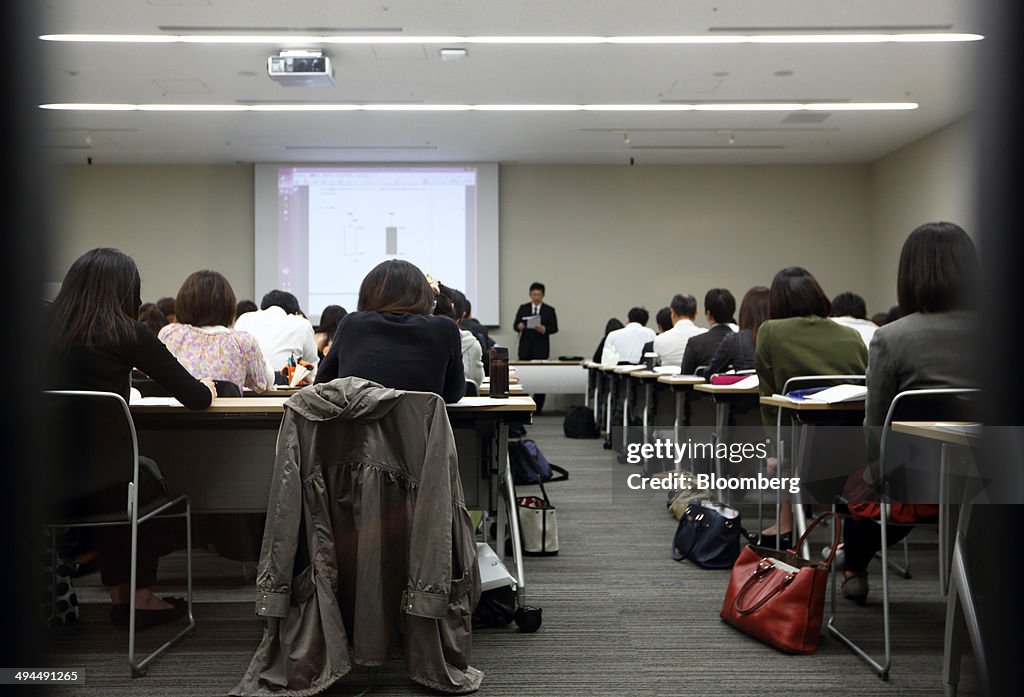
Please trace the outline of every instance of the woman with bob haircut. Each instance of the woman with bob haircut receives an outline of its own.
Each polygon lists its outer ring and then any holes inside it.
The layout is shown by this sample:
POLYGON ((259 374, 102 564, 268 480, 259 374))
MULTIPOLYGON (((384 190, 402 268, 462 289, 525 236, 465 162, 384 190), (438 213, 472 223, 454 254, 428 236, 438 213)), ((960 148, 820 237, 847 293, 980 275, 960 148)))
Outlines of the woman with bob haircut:
POLYGON ((420 268, 404 260, 387 260, 379 264, 367 274, 360 287, 357 310, 345 316, 339 324, 333 345, 318 370, 316 383, 326 382, 341 377, 356 376, 396 389, 437 393, 448 403, 457 402, 465 395, 465 382, 459 329, 451 317, 431 314, 435 306, 435 294, 420 268))
MULTIPOLYGON (((782 392, 786 381, 793 377, 813 375, 864 375, 867 364, 867 350, 858 332, 829 320, 831 304, 823 289, 811 273, 802 267, 787 267, 776 274, 769 290, 768 307, 769 318, 758 329, 755 353, 755 366, 759 381, 759 392, 764 397, 782 392)), ((782 505, 779 522, 761 533, 755 543, 765 546, 787 548, 792 545, 792 511, 790 505, 782 505)), ((777 409, 762 406, 763 426, 774 435, 777 422, 777 409)))
POLYGON ((238 386, 240 392, 245 388, 262 393, 274 384, 274 379, 256 339, 248 333, 231 328, 235 320, 236 298, 231 285, 221 273, 209 270, 200 270, 189 275, 182 284, 175 299, 176 323, 169 324, 160 330, 159 337, 185 368, 194 375, 201 373, 208 375, 214 379, 228 381, 238 386))
MULTIPOLYGON (((149 327, 137 320, 141 304, 139 271, 133 259, 117 249, 99 248, 87 252, 72 264, 47 315, 48 370, 44 374, 44 389, 114 392, 129 400, 131 370, 138 367, 189 409, 206 409, 216 395, 214 383, 207 375, 197 380, 179 363, 149 327)), ((111 622, 120 627, 129 626, 131 530, 127 525, 95 528, 94 535, 103 584, 108 586, 112 602, 111 622)), ((159 598, 150 590, 156 579, 161 544, 154 534, 159 526, 147 523, 138 552, 135 600, 137 628, 142 629, 183 616, 188 608, 182 598, 159 598)), ((98 514, 125 510, 125 485, 119 484, 97 493, 62 504, 67 514, 98 514)), ((139 457, 139 504, 143 504, 161 495, 167 486, 154 460, 139 457)), ((67 443, 66 472, 54 476, 73 476, 77 443, 67 443)))
MULTIPOLYGON (((953 223, 935 222, 919 226, 906 239, 900 255, 896 287, 900 318, 879 328, 872 338, 867 379, 868 392, 865 405, 865 423, 869 461, 877 460, 880 434, 893 398, 902 391, 931 388, 968 388, 980 385, 977 360, 973 360, 979 329, 975 292, 978 275, 978 259, 974 243, 963 229, 953 223)), ((864 604, 868 593, 867 569, 870 561, 881 548, 881 533, 876 514, 866 517, 859 512, 856 502, 850 502, 851 515, 844 526, 843 594, 858 604, 864 604)), ((887 544, 892 545, 902 540, 913 528, 912 523, 935 519, 939 513, 936 505, 902 505, 900 525, 887 527, 887 544)), ((870 486, 874 480, 870 466, 864 470, 863 481, 870 486)), ((864 511, 878 508, 869 504, 864 511)))

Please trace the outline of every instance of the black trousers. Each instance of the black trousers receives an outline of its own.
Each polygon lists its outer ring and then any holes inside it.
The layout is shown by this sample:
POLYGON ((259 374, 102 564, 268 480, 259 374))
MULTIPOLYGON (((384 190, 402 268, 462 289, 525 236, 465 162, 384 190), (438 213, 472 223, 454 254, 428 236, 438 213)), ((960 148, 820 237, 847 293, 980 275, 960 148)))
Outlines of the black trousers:
MULTIPOLYGON (((876 553, 881 550, 881 527, 877 521, 868 519, 857 519, 849 518, 845 520, 844 535, 845 567, 847 571, 858 573, 866 572, 869 564, 876 553)), ((890 547, 904 539, 913 529, 913 525, 887 525, 887 542, 890 547)))
MULTIPOLYGON (((114 586, 130 583, 131 529, 129 525, 92 528, 92 538, 95 544, 103 585, 114 586)), ((170 551, 166 542, 168 520, 155 519, 142 524, 139 529, 139 544, 136 567, 138 588, 148 588, 155 584, 160 553, 170 551)), ((93 495, 73 501, 65 508, 70 515, 89 515, 125 511, 127 484, 118 484, 93 495)), ((139 457, 140 467, 139 505, 145 504, 164 494, 167 488, 154 461, 148 458, 139 457)))

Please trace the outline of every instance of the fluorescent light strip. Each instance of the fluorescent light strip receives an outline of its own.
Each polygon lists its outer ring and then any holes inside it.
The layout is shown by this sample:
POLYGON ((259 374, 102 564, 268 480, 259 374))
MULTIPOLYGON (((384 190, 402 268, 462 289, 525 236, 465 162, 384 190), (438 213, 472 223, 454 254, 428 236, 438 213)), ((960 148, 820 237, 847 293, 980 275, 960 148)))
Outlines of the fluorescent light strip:
POLYGON ((839 33, 805 34, 711 35, 625 36, 461 36, 347 35, 223 35, 192 34, 184 35, 86 34, 46 34, 39 37, 43 41, 101 43, 184 43, 207 44, 269 44, 294 46, 316 44, 602 44, 665 44, 688 45, 727 44, 801 44, 967 42, 982 40, 984 35, 968 33, 931 33, 870 34, 843 34, 839 33))
POLYGON ((872 103, 843 102, 839 103, 767 103, 648 104, 487 104, 479 105, 457 104, 418 104, 396 103, 368 104, 296 103, 266 104, 149 104, 52 103, 39 105, 43 109, 65 111, 109 111, 230 112, 375 111, 398 112, 416 111, 427 112, 464 111, 518 112, 577 111, 620 112, 661 111, 670 112, 693 111, 723 112, 734 111, 758 112, 799 111, 884 111, 917 109, 920 105, 910 102, 872 103))

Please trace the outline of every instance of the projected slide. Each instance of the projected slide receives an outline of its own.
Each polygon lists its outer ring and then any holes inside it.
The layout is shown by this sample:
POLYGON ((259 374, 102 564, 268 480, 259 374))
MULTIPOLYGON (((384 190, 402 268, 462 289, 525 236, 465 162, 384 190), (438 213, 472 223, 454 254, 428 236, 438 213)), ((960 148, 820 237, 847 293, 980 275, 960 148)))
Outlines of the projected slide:
POLYGON ((294 292, 310 316, 317 316, 326 305, 339 304, 353 311, 356 307, 360 283, 368 271, 385 259, 406 259, 447 285, 463 290, 471 298, 477 295, 477 171, 475 167, 279 167, 277 173, 278 220, 277 287, 294 292))

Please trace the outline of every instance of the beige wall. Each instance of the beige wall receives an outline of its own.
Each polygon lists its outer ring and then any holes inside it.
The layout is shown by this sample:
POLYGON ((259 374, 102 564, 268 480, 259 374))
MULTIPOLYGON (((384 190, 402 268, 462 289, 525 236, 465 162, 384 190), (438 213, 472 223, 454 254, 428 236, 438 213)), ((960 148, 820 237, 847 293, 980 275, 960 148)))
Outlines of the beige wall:
MULTIPOLYGON (((630 305, 645 305, 653 315, 677 292, 691 292, 701 301, 706 290, 717 285, 732 289, 738 300, 750 285, 768 284, 778 268, 798 263, 815 272, 830 295, 849 288, 869 294, 869 182, 867 165, 829 166, 686 167, 508 166, 501 168, 501 317, 506 326, 533 279, 547 283, 549 301, 558 309, 561 331, 553 340, 553 354, 591 355, 609 316, 624 318, 630 305)), ((98 245, 116 246, 131 254, 141 266, 144 300, 174 294, 185 275, 198 268, 213 268, 227 274, 240 298, 253 294, 253 169, 246 166, 77 166, 67 170, 63 231, 54 250, 51 279, 58 280, 81 251, 98 245)), ((495 333, 499 341, 512 341, 507 326, 495 333)))
POLYGON ((896 274, 901 247, 908 234, 921 223, 943 220, 959 224, 977 241, 974 204, 975 192, 975 142, 970 120, 965 118, 925 137, 879 160, 870 167, 871 243, 874 258, 871 275, 872 281, 865 296, 870 312, 883 311, 896 303, 896 274))
POLYGON ((75 166, 64 170, 58 193, 57 231, 49 256, 48 281, 59 281, 73 261, 83 252, 98 246, 114 246, 131 255, 138 263, 143 282, 142 295, 144 302, 175 295, 182 281, 190 272, 208 267, 226 274, 239 298, 252 296, 254 281, 254 241, 253 168, 249 166, 75 166))

